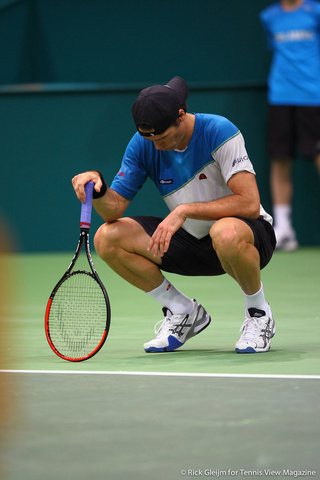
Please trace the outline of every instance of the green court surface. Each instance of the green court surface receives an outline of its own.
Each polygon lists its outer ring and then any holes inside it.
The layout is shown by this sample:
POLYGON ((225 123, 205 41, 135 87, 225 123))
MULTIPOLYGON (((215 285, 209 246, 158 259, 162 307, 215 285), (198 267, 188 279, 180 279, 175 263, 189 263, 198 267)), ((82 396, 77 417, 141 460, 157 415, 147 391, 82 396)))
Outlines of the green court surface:
POLYGON ((271 305, 277 327, 270 352, 264 354, 238 355, 233 351, 243 319, 244 303, 240 288, 228 276, 187 278, 174 275, 167 275, 177 288, 202 303, 212 316, 212 323, 204 332, 190 340, 179 351, 163 354, 145 354, 142 344, 154 337, 153 326, 162 316, 161 310, 156 302, 118 277, 94 254, 94 262, 110 296, 112 315, 110 332, 102 350, 90 360, 76 364, 59 359, 49 348, 44 334, 44 312, 50 292, 69 264, 72 254, 12 254, 5 258, 10 271, 5 278, 11 289, 5 300, 5 313, 1 319, 3 336, 0 380, 4 406, 2 410, 2 448, 0 477, 4 480, 48 480, 65 477, 69 480, 176 479, 195 477, 216 478, 320 477, 319 446, 319 396, 320 364, 319 341, 320 301, 320 248, 303 248, 291 253, 276 252, 271 263, 261 273, 267 299, 271 305))

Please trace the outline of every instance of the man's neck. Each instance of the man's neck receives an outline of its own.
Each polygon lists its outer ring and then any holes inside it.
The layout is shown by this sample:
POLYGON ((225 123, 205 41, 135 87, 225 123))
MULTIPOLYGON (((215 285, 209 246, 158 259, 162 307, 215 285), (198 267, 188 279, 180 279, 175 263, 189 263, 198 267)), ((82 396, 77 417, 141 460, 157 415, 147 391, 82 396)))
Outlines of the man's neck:
POLYGON ((297 9, 303 4, 305 0, 281 0, 281 7, 286 11, 292 11, 297 9))
POLYGON ((187 113, 186 114, 184 121, 184 134, 183 138, 182 138, 178 148, 180 150, 185 150, 187 147, 190 141, 193 134, 195 122, 195 115, 187 113))

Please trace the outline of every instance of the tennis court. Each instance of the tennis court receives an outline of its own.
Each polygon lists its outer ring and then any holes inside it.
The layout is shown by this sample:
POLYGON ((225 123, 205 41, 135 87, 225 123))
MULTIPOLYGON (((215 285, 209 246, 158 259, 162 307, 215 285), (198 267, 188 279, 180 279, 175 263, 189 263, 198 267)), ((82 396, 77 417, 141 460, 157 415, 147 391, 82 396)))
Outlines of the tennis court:
POLYGON ((2 413, 2 479, 7 480, 48 480, 65 477, 69 480, 106 479, 180 479, 184 477, 233 478, 301 477, 320 478, 319 445, 319 404, 320 356, 319 352, 320 288, 320 248, 302 248, 292 253, 276 252, 273 261, 263 272, 263 281, 266 294, 271 303, 277 327, 270 353, 254 355, 237 355, 233 350, 242 323, 243 299, 236 284, 227 276, 212 278, 188 278, 167 275, 178 288, 204 305, 212 316, 213 322, 202 334, 192 339, 178 351, 165 354, 145 354, 142 345, 153 337, 153 326, 161 317, 161 311, 154 301, 119 278, 93 254, 94 263, 110 297, 112 312, 111 328, 106 344, 96 356, 86 362, 74 364, 60 359, 49 349, 44 332, 44 310, 51 290, 70 262, 72 253, 56 254, 13 254, 8 256, 10 295, 6 295, 3 319, 1 367, 2 413))

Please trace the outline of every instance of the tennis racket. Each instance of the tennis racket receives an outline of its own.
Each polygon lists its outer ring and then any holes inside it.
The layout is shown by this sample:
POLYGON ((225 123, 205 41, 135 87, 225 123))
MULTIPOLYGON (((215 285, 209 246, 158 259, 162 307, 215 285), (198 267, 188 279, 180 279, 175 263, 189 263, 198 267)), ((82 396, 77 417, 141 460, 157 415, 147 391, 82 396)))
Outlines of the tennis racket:
POLYGON ((106 290, 99 277, 94 267, 89 248, 89 231, 91 222, 93 182, 85 184, 86 200, 81 206, 80 227, 80 236, 76 250, 68 269, 54 288, 48 300, 45 316, 45 327, 46 337, 51 348, 58 356, 66 360, 76 362, 87 360, 95 355, 102 347, 107 337, 110 325, 111 313, 109 300, 106 290), (86 255, 91 271, 79 270, 73 270, 84 243, 86 255))

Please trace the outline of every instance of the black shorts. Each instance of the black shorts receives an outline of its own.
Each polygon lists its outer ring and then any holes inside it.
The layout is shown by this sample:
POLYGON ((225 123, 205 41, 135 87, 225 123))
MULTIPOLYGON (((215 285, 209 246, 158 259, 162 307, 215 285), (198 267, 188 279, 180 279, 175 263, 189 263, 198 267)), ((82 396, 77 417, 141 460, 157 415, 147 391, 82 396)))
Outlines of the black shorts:
POLYGON ((294 158, 296 153, 296 147, 301 155, 309 159, 314 159, 320 152, 320 107, 287 106, 269 105, 268 127, 267 142, 267 150, 270 158, 294 158))
MULTIPOLYGON (((163 257, 160 269, 164 271, 187 276, 212 276, 224 274, 225 272, 212 245, 211 237, 208 235, 201 239, 197 239, 182 228, 180 228, 173 236, 167 253, 163 257)), ((274 231, 272 225, 261 216, 257 219, 252 220, 239 218, 249 225, 253 232, 254 236, 254 244, 260 255, 260 269, 264 268, 269 262, 273 254, 275 248, 276 242, 274 231)), ((131 218, 138 222, 151 237, 159 224, 163 219, 158 217, 146 216, 133 216, 131 218)))

